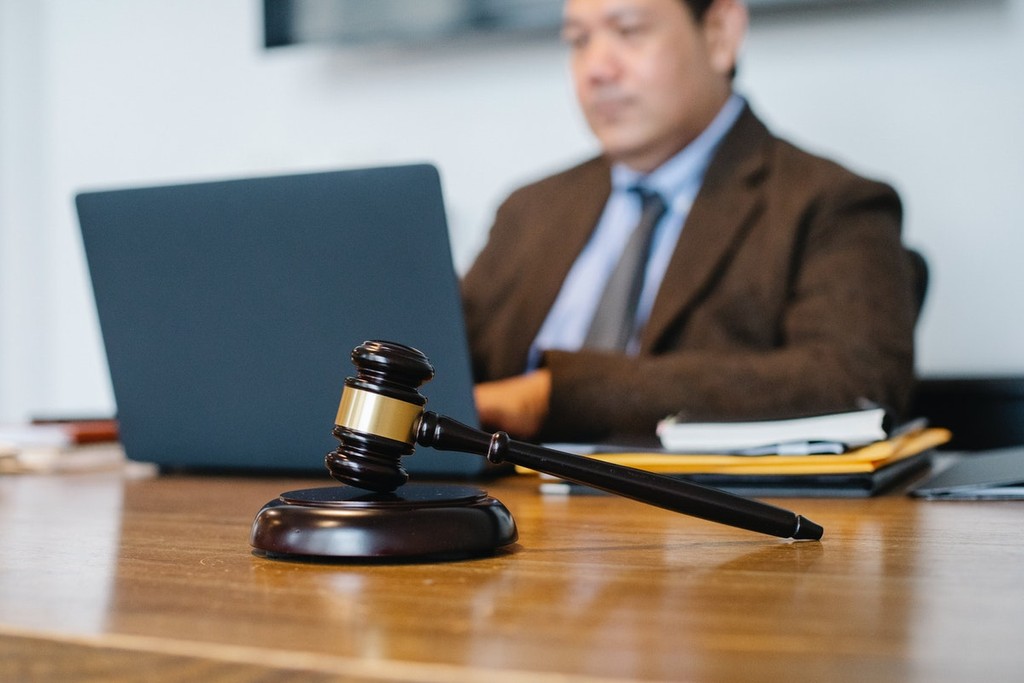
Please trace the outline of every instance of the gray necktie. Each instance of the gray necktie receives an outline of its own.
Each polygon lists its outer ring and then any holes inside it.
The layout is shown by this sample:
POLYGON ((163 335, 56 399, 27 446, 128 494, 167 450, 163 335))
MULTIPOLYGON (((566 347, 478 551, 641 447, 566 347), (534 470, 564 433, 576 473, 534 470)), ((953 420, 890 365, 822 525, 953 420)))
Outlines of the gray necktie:
POLYGON ((654 228, 667 209, 661 195, 641 187, 635 187, 630 189, 640 196, 642 204, 640 220, 624 249, 619 261, 606 284, 583 345, 587 348, 624 351, 634 333, 636 311, 643 284, 654 228))

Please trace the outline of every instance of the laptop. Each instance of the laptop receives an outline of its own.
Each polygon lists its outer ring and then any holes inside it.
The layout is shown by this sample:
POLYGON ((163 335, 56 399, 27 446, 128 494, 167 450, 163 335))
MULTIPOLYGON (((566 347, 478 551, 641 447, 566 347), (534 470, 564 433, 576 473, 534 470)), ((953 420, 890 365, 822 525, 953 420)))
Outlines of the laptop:
MULTIPOLYGON (((75 201, 112 383, 123 445, 129 459, 155 463, 165 470, 325 473, 324 456, 338 445, 331 434, 345 378, 354 374, 350 352, 364 340, 383 339, 410 345, 426 353, 436 371, 435 378, 421 388, 430 409, 474 426, 479 423, 473 402, 471 368, 438 171, 425 164, 84 192, 75 201)), ((420 448, 402 463, 411 474, 472 477, 488 467, 485 457, 420 448)))

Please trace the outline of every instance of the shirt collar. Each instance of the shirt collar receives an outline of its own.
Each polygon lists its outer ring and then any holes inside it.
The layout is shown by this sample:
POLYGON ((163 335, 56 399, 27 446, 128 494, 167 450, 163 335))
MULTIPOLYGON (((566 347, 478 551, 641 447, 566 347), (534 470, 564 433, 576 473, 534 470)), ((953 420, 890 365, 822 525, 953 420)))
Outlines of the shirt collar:
POLYGON ((620 163, 614 164, 610 172, 614 192, 626 192, 638 184, 661 194, 672 207, 678 199, 692 200, 700 186, 705 172, 718 145, 739 117, 747 102, 739 94, 733 93, 706 129, 686 147, 649 174, 640 173, 620 163))

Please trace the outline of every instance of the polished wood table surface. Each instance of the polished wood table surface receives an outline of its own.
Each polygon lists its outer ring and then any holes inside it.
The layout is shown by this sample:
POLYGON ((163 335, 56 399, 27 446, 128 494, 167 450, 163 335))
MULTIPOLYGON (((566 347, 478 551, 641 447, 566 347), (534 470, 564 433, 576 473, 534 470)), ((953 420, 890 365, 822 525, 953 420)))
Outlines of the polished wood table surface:
POLYGON ((527 477, 483 484, 513 512, 520 530, 520 542, 496 556, 460 562, 382 565, 285 562, 259 557, 247 546, 251 521, 264 503, 289 489, 331 484, 327 481, 168 476, 140 478, 98 473, 60 476, 0 476, 0 680, 274 681, 307 680, 462 682, 676 680, 759 681, 1006 681, 1024 678, 1024 503, 923 502, 895 495, 866 500, 773 500, 825 526, 823 542, 790 542, 726 527, 608 496, 542 497, 527 477))

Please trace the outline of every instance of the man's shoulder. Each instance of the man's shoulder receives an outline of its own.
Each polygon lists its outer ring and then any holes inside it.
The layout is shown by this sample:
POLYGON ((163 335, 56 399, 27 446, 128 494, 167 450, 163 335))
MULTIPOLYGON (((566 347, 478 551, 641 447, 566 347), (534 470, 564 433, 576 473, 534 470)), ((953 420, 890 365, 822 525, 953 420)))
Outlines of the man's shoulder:
POLYGON ((814 177, 832 182, 860 182, 864 181, 877 182, 866 175, 853 169, 849 166, 824 152, 813 151, 784 139, 775 138, 775 160, 780 166, 782 170, 807 177, 814 177))
POLYGON ((902 214, 902 202, 896 189, 888 182, 854 169, 826 152, 814 151, 774 133, 748 110, 745 123, 746 128, 733 143, 733 148, 747 150, 736 153, 739 167, 744 168, 749 177, 759 178, 756 184, 762 188, 762 196, 772 205, 801 213, 852 205, 881 207, 899 219, 902 214))
POLYGON ((884 182, 856 170, 824 151, 816 151, 778 135, 766 127, 755 117, 756 122, 760 126, 773 172, 781 180, 788 183, 798 179, 803 183, 834 188, 853 185, 869 185, 877 187, 888 187, 884 182))

